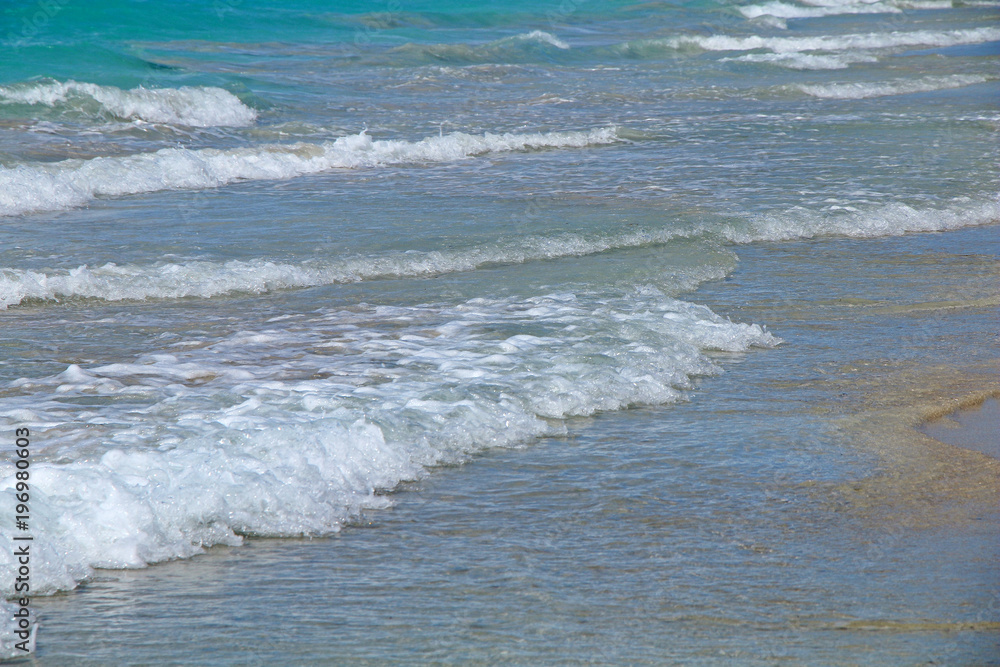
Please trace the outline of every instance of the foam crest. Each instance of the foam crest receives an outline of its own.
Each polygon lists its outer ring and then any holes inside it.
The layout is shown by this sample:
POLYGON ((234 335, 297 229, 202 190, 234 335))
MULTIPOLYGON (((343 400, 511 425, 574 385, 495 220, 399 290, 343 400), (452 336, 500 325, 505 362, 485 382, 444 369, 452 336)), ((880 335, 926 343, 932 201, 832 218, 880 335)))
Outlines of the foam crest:
POLYGON ((870 54, 845 52, 834 54, 818 54, 795 52, 789 53, 753 53, 733 58, 723 58, 722 62, 733 61, 742 62, 761 63, 799 70, 831 70, 848 68, 851 64, 865 62, 877 62, 878 58, 870 54))
POLYGON ((930 30, 882 32, 860 34, 826 35, 808 37, 703 35, 693 35, 633 41, 620 46, 624 53, 642 55, 648 52, 693 48, 709 51, 748 51, 764 49, 777 53, 795 53, 813 51, 847 51, 859 49, 869 50, 913 46, 943 47, 964 44, 972 44, 1000 40, 1000 28, 984 27, 980 28, 936 31, 930 30))
MULTIPOLYGON (((865 5, 874 5, 887 4, 896 7, 908 9, 920 8, 933 9, 951 8, 953 5, 952 0, 800 0, 802 4, 815 7, 830 8, 834 8, 846 6, 865 5)), ((969 4, 964 1, 963 4, 969 4)))
POLYGON ((914 207, 901 202, 895 202, 880 206, 860 208, 848 205, 834 205, 819 211, 797 207, 783 213, 759 216, 752 219, 744 226, 728 226, 722 234, 726 239, 739 243, 800 239, 828 235, 840 235, 859 238, 895 236, 913 232, 933 232, 1000 223, 1000 198, 986 201, 960 197, 944 207, 914 207))
MULTIPOLYGON (((904 9, 935 10, 950 9, 954 7, 952 0, 897 0, 893 3, 904 9)), ((984 2, 980 2, 965 0, 960 0, 961 5, 966 6, 974 7, 997 6, 999 4, 991 0, 984 2)))
POLYGON ((511 41, 528 42, 533 42, 547 44, 563 50, 567 50, 571 48, 569 44, 562 40, 547 32, 539 30, 533 30, 532 32, 517 35, 513 37, 500 40, 495 43, 506 43, 511 41))
MULTIPOLYGON (((665 243, 675 239, 715 235, 735 243, 806 238, 827 234, 860 237, 888 236, 914 232, 937 231, 996 223, 1000 218, 1000 206, 997 202, 960 198, 943 208, 915 208, 901 202, 863 209, 850 206, 831 206, 825 210, 793 209, 785 213, 754 217, 742 224, 681 226, 591 237, 571 233, 550 237, 529 237, 503 243, 443 251, 419 251, 290 263, 271 262, 263 259, 221 262, 199 261, 145 265, 123 265, 83 266, 66 271, 41 272, 10 268, 0 269, 0 310, 32 300, 53 301, 70 298, 87 298, 114 301, 194 297, 207 298, 238 293, 260 294, 279 290, 382 279, 425 277, 473 270, 493 264, 514 264, 592 254, 665 243)), ((686 289, 695 287, 693 283, 682 286, 686 289)))
POLYGON ((989 77, 978 75, 952 75, 948 76, 929 76, 916 79, 907 79, 881 83, 867 83, 863 82, 832 84, 796 84, 796 88, 811 96, 827 99, 860 99, 916 93, 964 87, 990 81, 989 77))
POLYGON ((232 126, 248 126, 256 120, 256 111, 242 103, 235 95, 223 89, 212 87, 150 88, 139 87, 130 90, 71 81, 45 81, 0 87, 0 104, 20 104, 70 108, 85 112, 88 105, 96 105, 99 114, 121 119, 197 127, 232 126))
MULTIPOLYGON (((329 535, 366 509, 387 506, 387 497, 376 492, 424 475, 428 466, 461 460, 483 448, 513 445, 565 430, 564 419, 632 406, 679 401, 694 376, 721 372, 706 350, 741 351, 780 342, 759 326, 734 323, 704 308, 648 290, 601 296, 560 293, 521 299, 476 299, 450 306, 374 307, 323 311, 215 339, 196 339, 154 354, 101 366, 75 367, 50 377, 17 380, 4 386, 5 403, 0 422, 30 426, 44 444, 32 464, 32 516, 38 560, 32 562, 33 591, 43 593, 72 587, 98 567, 137 567, 171 558, 188 557, 213 544, 238 544, 244 536, 329 535), (60 464, 52 460, 69 447, 88 456, 60 464), (34 415, 26 424, 24 408, 34 415)), ((10 535, 0 535, 0 581, 12 583, 10 535)), ((0 463, 0 495, 13 496, 13 465, 0 463)))
POLYGON ((515 134, 488 134, 477 136, 461 133, 430 137, 420 141, 374 140, 364 133, 322 143, 275 144, 225 150, 170 148, 154 152, 118 157, 103 157, 86 160, 68 160, 53 164, 29 164, 0 169, 0 215, 16 215, 30 212, 60 210, 83 205, 97 197, 129 195, 176 189, 198 189, 216 187, 239 181, 283 179, 335 169, 351 169, 451 161, 483 154, 543 148, 578 147, 612 143, 618 140, 615 127, 586 131, 515 134))
POLYGON ((746 17, 752 19, 764 16, 770 16, 787 19, 821 17, 834 15, 847 14, 899 13, 903 10, 891 4, 881 2, 832 4, 805 6, 777 1, 757 5, 750 5, 737 8, 746 17))
POLYGON ((0 310, 31 300, 58 300, 64 298, 90 298, 112 301, 192 297, 206 298, 233 293, 267 293, 275 290, 383 279, 431 276, 473 270, 489 264, 515 264, 548 259, 589 255, 615 249, 633 248, 660 243, 692 234, 681 230, 650 230, 588 238, 574 233, 551 237, 530 237, 500 244, 445 251, 418 251, 290 264, 262 260, 217 262, 201 261, 147 265, 124 265, 108 264, 96 267, 83 266, 66 271, 48 273, 8 268, 0 269, 0 310))

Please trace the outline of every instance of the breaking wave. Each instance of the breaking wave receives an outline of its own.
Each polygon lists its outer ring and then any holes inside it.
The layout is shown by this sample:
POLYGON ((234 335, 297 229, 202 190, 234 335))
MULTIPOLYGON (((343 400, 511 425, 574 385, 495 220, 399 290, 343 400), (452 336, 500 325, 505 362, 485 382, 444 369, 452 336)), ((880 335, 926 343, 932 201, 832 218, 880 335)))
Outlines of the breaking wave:
POLYGON ((602 253, 611 250, 633 248, 666 243, 673 239, 712 236, 736 243, 798 239, 824 235, 872 237, 945 230, 1000 222, 1000 202, 959 199, 942 208, 916 208, 900 202, 862 209, 840 205, 821 211, 799 208, 780 213, 758 216, 736 223, 693 225, 590 237, 570 233, 551 237, 530 237, 492 245, 442 251, 412 251, 384 255, 286 263, 264 260, 200 261, 138 265, 81 266, 70 270, 44 272, 10 268, 0 268, 0 310, 31 300, 52 301, 69 298, 88 298, 113 301, 192 297, 205 298, 238 293, 258 294, 279 290, 372 280, 432 276, 472 270, 492 264, 513 264, 602 253))
MULTIPOLYGON (((58 375, 6 382, 0 422, 46 430, 46 452, 70 446, 94 453, 74 462, 52 461, 39 449, 31 466, 33 530, 32 591, 39 595, 73 587, 97 568, 139 567, 166 559, 189 557, 214 544, 238 544, 246 536, 330 535, 365 510, 390 504, 380 491, 423 476, 428 466, 461 460, 484 448, 513 445, 566 431, 565 419, 635 405, 664 404, 680 400, 695 376, 721 372, 706 350, 737 352, 781 342, 757 325, 733 323, 702 306, 670 298, 649 289, 602 297, 561 293, 522 299, 475 299, 452 306, 374 307, 324 311, 211 340, 191 340, 195 347, 142 356, 125 363, 68 367, 58 375)), ((0 535, 0 573, 11 588, 15 565, 10 532, 0 535)), ((10 461, 0 463, 0 494, 13 502, 15 468, 10 461)))
POLYGON ((952 75, 950 76, 929 76, 916 79, 906 79, 881 83, 869 83, 865 82, 829 84, 798 84, 794 87, 811 96, 828 99, 859 99, 917 93, 956 88, 983 83, 990 80, 988 76, 974 75, 952 75))
POLYGON ((618 142, 615 127, 586 131, 521 134, 487 134, 480 136, 456 133, 411 142, 396 140, 374 140, 364 132, 320 144, 305 143, 265 145, 225 150, 172 148, 120 157, 102 157, 85 160, 72 159, 52 164, 29 164, 0 169, 0 215, 17 215, 30 212, 60 210, 81 206, 98 197, 128 195, 178 189, 201 189, 221 186, 239 181, 284 179, 336 169, 352 169, 390 165, 444 162, 483 154, 539 148, 580 147, 618 142))
POLYGON ((245 126, 253 124, 258 112, 244 104, 233 94, 223 89, 212 87, 150 88, 139 87, 130 90, 71 81, 43 81, 0 87, 0 104, 40 105, 53 108, 65 108, 84 113, 124 120, 131 120, 196 127, 245 126))
POLYGON ((641 57, 659 52, 693 48, 709 51, 749 51, 764 49, 780 54, 818 51, 839 52, 859 49, 870 50, 914 46, 940 47, 979 43, 1000 40, 1000 28, 983 27, 979 28, 937 31, 931 30, 881 32, 857 34, 808 36, 798 37, 774 36, 685 35, 665 38, 636 40, 619 45, 616 49, 623 54, 641 57))

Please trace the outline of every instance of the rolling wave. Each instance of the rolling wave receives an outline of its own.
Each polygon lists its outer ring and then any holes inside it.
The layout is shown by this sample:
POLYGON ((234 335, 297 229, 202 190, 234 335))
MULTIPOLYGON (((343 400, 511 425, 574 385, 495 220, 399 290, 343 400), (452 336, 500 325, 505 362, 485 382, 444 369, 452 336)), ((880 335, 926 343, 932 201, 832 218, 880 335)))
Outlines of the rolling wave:
POLYGON ((264 260, 200 261, 119 266, 115 264, 47 272, 10 268, 0 268, 0 310, 30 301, 56 301, 69 298, 86 298, 115 301, 193 297, 206 298, 239 293, 259 294, 278 290, 386 279, 433 276, 473 270, 492 264, 515 264, 567 257, 578 257, 610 251, 666 243, 674 239, 710 236, 734 243, 787 240, 827 235, 840 235, 861 238, 938 231, 1000 222, 1000 202, 983 200, 960 199, 943 208, 916 208, 900 202, 862 209, 846 206, 817 211, 802 208, 750 218, 736 223, 702 224, 591 237, 571 233, 550 237, 529 237, 504 243, 441 251, 412 251, 383 255, 286 263, 264 260))
POLYGON ((243 103, 233 94, 223 89, 212 87, 152 88, 139 87, 130 90, 71 81, 43 81, 0 87, 0 104, 18 104, 68 109, 101 117, 195 127, 246 126, 254 122, 258 113, 243 103))
POLYGON ((871 54, 860 52, 846 52, 821 54, 796 52, 786 53, 752 53, 732 58, 722 58, 723 62, 731 61, 742 62, 761 63, 798 70, 826 70, 845 69, 856 63, 877 62, 878 58, 871 54))
POLYGON ((948 76, 929 76, 916 79, 904 79, 881 83, 860 82, 854 83, 822 84, 798 84, 794 87, 811 96, 827 99, 861 99, 908 94, 964 87, 989 81, 990 77, 979 75, 952 75, 948 76))
POLYGON ((410 43, 396 48, 389 52, 395 60, 401 57, 409 64, 416 63, 482 63, 515 62, 533 58, 537 51, 549 52, 553 49, 564 51, 571 48, 569 44, 550 33, 540 30, 534 30, 530 32, 510 36, 481 44, 430 44, 410 43))
POLYGON ((751 19, 763 16, 770 16, 786 19, 823 17, 832 15, 851 14, 901 13, 901 9, 890 2, 822 2, 810 3, 804 6, 776 0, 759 5, 750 5, 739 7, 738 11, 746 17, 751 19))
POLYGON ((709 51, 743 51, 766 50, 779 54, 819 51, 834 52, 858 50, 871 50, 918 46, 942 47, 1000 40, 1000 28, 990 27, 970 28, 972 29, 902 31, 794 37, 776 36, 685 35, 663 38, 635 40, 618 45, 617 50, 624 55, 641 57, 669 51, 694 48, 709 51))
POLYGON ((278 180, 336 169, 352 169, 392 165, 446 162, 484 154, 540 148, 580 147, 618 142, 615 127, 587 131, 522 134, 487 134, 480 136, 456 133, 411 142, 396 140, 374 140, 364 132, 319 144, 305 143, 263 145, 225 150, 172 148, 120 157, 102 157, 85 160, 72 159, 52 164, 28 164, 0 169, 0 215, 12 216, 31 212, 60 210, 81 206, 98 197, 128 195, 178 189, 203 189, 249 180, 278 180))
POLYGON ((119 266, 114 263, 96 267, 81 266, 70 270, 48 273, 8 268, 0 268, 0 310, 29 300, 57 300, 65 298, 90 298, 112 301, 192 297, 206 298, 233 293, 267 293, 275 290, 357 282, 369 280, 433 276, 473 270, 490 264, 516 264, 548 259, 583 256, 618 249, 641 247, 691 235, 681 231, 660 230, 648 232, 635 232, 592 238, 567 233, 556 237, 531 237, 512 242, 445 251, 405 252, 375 256, 295 263, 280 263, 263 260, 217 262, 207 261, 119 266))
MULTIPOLYGON (((87 367, 72 365, 58 375, 13 381, 0 388, 6 397, 0 420, 43 429, 46 424, 78 425, 70 429, 49 429, 45 447, 91 448, 96 455, 71 462, 47 461, 41 451, 32 463, 32 515, 38 561, 32 560, 32 591, 39 595, 73 587, 99 567, 139 567, 166 559, 189 557, 214 544, 239 544, 244 536, 330 535, 365 510, 390 504, 382 490, 424 475, 428 466, 463 460, 474 452, 565 432, 565 419, 632 406, 680 401, 694 376, 721 373, 706 350, 737 352, 781 342, 757 325, 734 323, 703 307, 648 291, 604 297, 558 293, 523 299, 474 299, 454 306, 360 307, 351 311, 326 311, 213 340, 192 340, 196 347, 147 355, 129 362, 87 367)), ((0 573, 12 588, 15 564, 10 533, 0 534, 0 573)), ((14 465, 0 461, 0 495, 13 497, 14 465)))

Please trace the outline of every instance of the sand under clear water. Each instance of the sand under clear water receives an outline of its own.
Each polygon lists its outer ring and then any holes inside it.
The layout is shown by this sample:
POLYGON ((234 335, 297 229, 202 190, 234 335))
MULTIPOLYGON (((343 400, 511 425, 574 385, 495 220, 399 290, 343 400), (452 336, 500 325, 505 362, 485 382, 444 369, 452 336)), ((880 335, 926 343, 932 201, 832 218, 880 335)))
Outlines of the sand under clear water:
POLYGON ((961 270, 999 252, 994 228, 878 241, 877 254, 892 265, 897 284, 872 284, 862 273, 833 286, 823 277, 857 241, 798 242, 750 247, 729 280, 700 288, 696 296, 729 315, 778 321, 786 342, 779 348, 730 357, 724 376, 702 379, 684 403, 607 414, 570 423, 569 435, 514 449, 492 450, 395 491, 393 508, 369 513, 330 539, 296 540, 252 539, 239 548, 214 548, 205 555, 140 571, 104 571, 73 593, 37 601, 46 641, 38 659, 51 665, 147 664, 193 662, 208 664, 376 664, 422 662, 465 664, 879 664, 993 664, 1000 639, 997 606, 997 465, 992 466, 985 495, 962 487, 982 471, 980 453, 946 470, 936 456, 955 462, 957 451, 914 430, 927 410, 980 390, 998 391, 992 344, 993 307, 922 308, 924 294, 901 299, 897 289, 939 265, 933 283, 960 296, 961 270), (777 302, 770 293, 778 272, 797 286, 796 294, 777 302), (920 458, 917 468, 900 464, 899 456, 920 458), (962 367, 943 363, 961 353, 962 367))
MULTIPOLYGON (((0 584, 13 607, 16 538, 31 530, 37 664, 774 664, 988 664, 997 662, 1000 459, 937 431, 936 421, 1000 397, 996 347, 999 277, 997 6, 992 0, 843 2, 537 3, 281 1, 142 3, 97 1, 48 4, 39 19, 19 5, 1 10, 0 103, 0 431, 32 430, 29 528, 0 519, 0 584)), ((0 451, 0 497, 15 508, 15 459, 0 451)), ((14 657, 12 616, 0 613, 0 653, 14 657)))
POLYGON ((996 458, 1000 458, 1000 402, 995 398, 990 398, 980 404, 925 424, 921 430, 937 440, 956 446, 977 450, 996 458))

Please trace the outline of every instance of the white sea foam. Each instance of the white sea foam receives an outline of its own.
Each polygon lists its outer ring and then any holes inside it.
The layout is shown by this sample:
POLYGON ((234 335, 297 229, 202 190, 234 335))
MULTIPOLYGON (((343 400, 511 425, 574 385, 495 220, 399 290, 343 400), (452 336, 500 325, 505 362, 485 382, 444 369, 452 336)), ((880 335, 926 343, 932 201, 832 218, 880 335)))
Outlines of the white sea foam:
POLYGON ((563 50, 567 50, 571 48, 569 44, 553 35, 547 32, 539 30, 533 30, 531 32, 517 35, 513 37, 500 40, 496 43, 504 43, 508 41, 534 42, 547 44, 563 50))
POLYGON ((613 249, 631 248, 664 242, 690 234, 680 230, 641 231, 590 238, 574 234, 564 234, 552 237, 530 237, 506 243, 443 251, 409 252, 290 264, 263 260, 217 262, 203 261, 149 265, 106 265, 94 267, 83 266, 66 271, 41 272, 0 267, 0 311, 28 299, 45 300, 79 297, 112 301, 191 297, 207 298, 230 293, 264 293, 281 289, 354 282, 376 279, 430 276, 472 270, 490 264, 507 264, 594 254, 613 249))
POLYGON ((780 214, 755 217, 741 225, 673 227, 594 237, 566 234, 550 237, 530 237, 502 243, 441 251, 409 252, 286 263, 263 260, 202 261, 119 266, 115 264, 46 272, 0 267, 0 310, 31 300, 56 301, 68 298, 88 298, 113 301, 193 297, 206 298, 235 293, 265 293, 277 290, 373 280, 429 276, 473 270, 491 264, 510 264, 594 254, 616 249, 634 248, 669 242, 674 239, 713 235, 738 243, 835 235, 862 237, 895 235, 921 231, 936 231, 995 223, 1000 219, 1000 205, 995 201, 958 199, 945 206, 916 208, 899 202, 865 209, 842 207, 818 210, 799 208, 780 214))
POLYGON ((618 140, 614 127, 586 131, 521 134, 487 134, 480 136, 457 133, 430 137, 420 141, 374 140, 364 133, 318 144, 307 143, 262 145, 227 150, 170 148, 155 152, 118 157, 103 157, 86 160, 69 160, 52 164, 29 164, 0 169, 0 215, 15 215, 36 211, 60 210, 83 205, 97 197, 127 195, 175 189, 197 189, 215 187, 246 180, 285 179, 329 170, 450 161, 483 154, 536 148, 577 147, 611 143, 618 140))
POLYGON ((722 61, 736 61, 741 62, 764 63, 796 70, 825 70, 844 69, 855 63, 868 62, 876 62, 878 58, 870 54, 858 52, 857 53, 845 52, 830 54, 817 54, 796 52, 788 53, 753 53, 733 58, 723 58, 722 61))
POLYGON ((843 14, 900 13, 902 10, 892 4, 883 2, 854 2, 839 4, 828 4, 805 6, 777 1, 756 5, 740 6, 739 11, 745 16, 752 19, 764 16, 772 16, 786 19, 819 17, 843 14))
POLYGON ((811 96, 829 99, 862 99, 875 97, 899 95, 963 87, 989 81, 989 77, 978 75, 950 75, 948 76, 930 76, 914 79, 904 79, 887 82, 873 83, 866 82, 827 84, 796 84, 796 88, 811 96))
POLYGON ((962 197, 954 200, 942 207, 915 207, 899 202, 872 207, 832 206, 820 211, 797 207, 781 213, 757 216, 751 219, 744 225, 728 225, 722 233, 726 239, 739 243, 798 239, 829 235, 841 235, 859 238, 895 236, 913 232, 932 232, 1000 223, 1000 198, 978 200, 962 197))
POLYGON ((245 126, 253 123, 257 115, 255 110, 245 105, 233 94, 223 89, 212 87, 150 88, 139 87, 129 90, 69 80, 65 82, 43 81, 0 87, 0 104, 22 104, 55 107, 68 106, 81 111, 87 103, 98 105, 100 113, 124 120, 140 120, 149 122, 198 127, 229 126, 245 126))
MULTIPOLYGON (((954 7, 952 0, 800 0, 803 4, 815 7, 832 8, 860 5, 878 5, 885 4, 904 9, 946 9, 954 7)), ((970 4, 967 0, 963 0, 962 4, 966 5, 970 4)), ((985 0, 991 2, 996 0, 985 0)))
POLYGON ((662 49, 677 49, 693 47, 709 51, 747 51, 765 49, 777 53, 793 53, 815 51, 846 51, 860 49, 870 50, 912 46, 926 46, 939 47, 986 42, 1000 40, 1000 28, 990 27, 970 28, 972 29, 900 31, 801 37, 770 36, 688 35, 665 38, 638 40, 624 44, 620 48, 628 53, 640 53, 662 49))
MULTIPOLYGON (((786 19, 807 18, 853 14, 898 13, 908 9, 927 10, 940 10, 953 8, 953 0, 849 0, 845 1, 833 0, 805 0, 800 4, 775 0, 761 4, 746 5, 738 9, 745 16, 752 19, 764 16, 772 16, 786 19)), ((962 4, 968 6, 997 6, 993 0, 987 0, 981 3, 963 1, 962 4)))
MULTIPOLYGON (((895 0, 894 4, 904 9, 933 10, 950 9, 954 7, 952 0, 895 0)), ((963 6, 997 6, 998 3, 992 1, 984 2, 978 2, 966 0, 959 0, 963 6)))
POLYGON ((751 20, 753 25, 781 30, 788 30, 788 23, 786 19, 768 15, 762 15, 751 20))
MULTIPOLYGON (((678 400, 693 377, 720 371, 705 350, 739 351, 780 342, 758 326, 733 323, 704 308, 647 289, 602 296, 560 293, 524 299, 475 299, 452 306, 367 307, 315 313, 218 338, 193 339, 154 354, 105 365, 73 366, 56 375, 6 383, 0 423, 32 428, 41 444, 32 463, 33 592, 40 594, 73 587, 96 567, 137 567, 165 559, 190 556, 213 544, 239 544, 243 535, 328 535, 365 509, 386 506, 386 497, 375 492, 423 475, 427 466, 461 459, 482 448, 509 445, 564 431, 563 419, 641 404, 660 404, 678 400), (56 462, 61 451, 76 452, 73 463, 56 462)), ((0 534, 0 580, 10 587, 14 565, 9 531, 0 534)), ((0 464, 0 495, 12 501, 14 468, 9 462, 0 464)))

